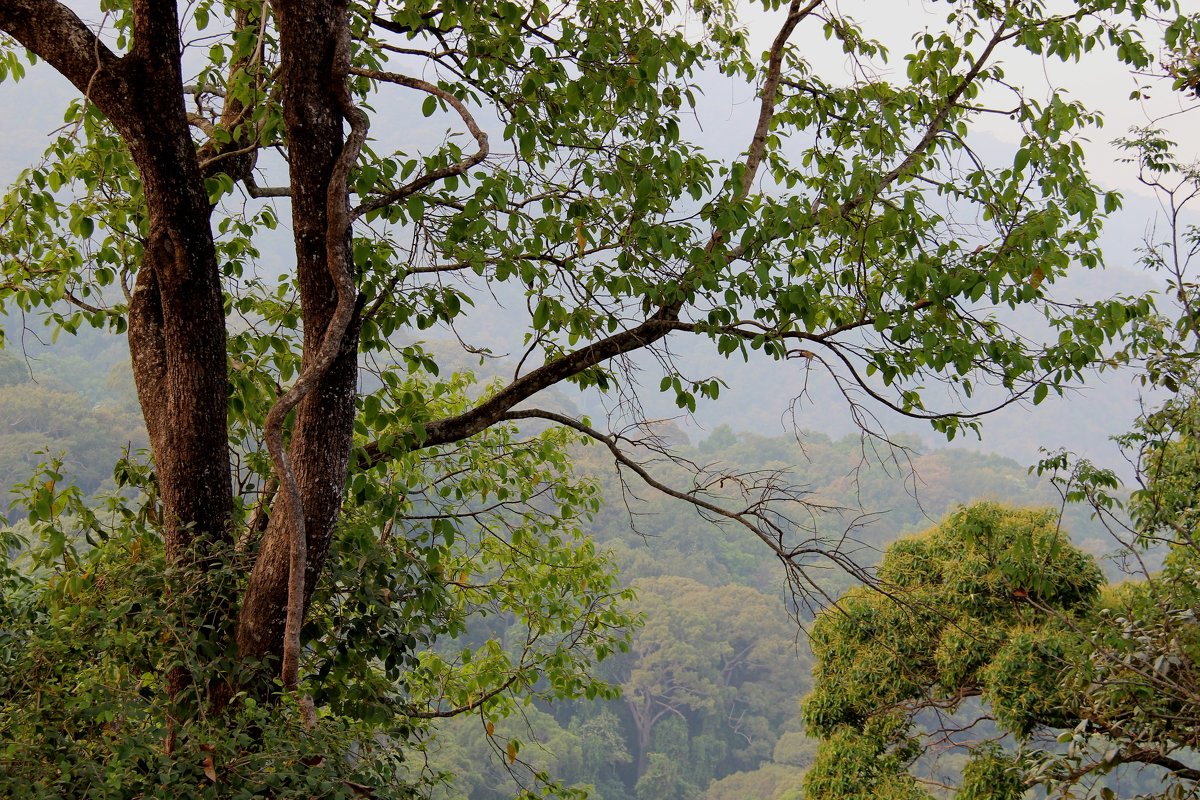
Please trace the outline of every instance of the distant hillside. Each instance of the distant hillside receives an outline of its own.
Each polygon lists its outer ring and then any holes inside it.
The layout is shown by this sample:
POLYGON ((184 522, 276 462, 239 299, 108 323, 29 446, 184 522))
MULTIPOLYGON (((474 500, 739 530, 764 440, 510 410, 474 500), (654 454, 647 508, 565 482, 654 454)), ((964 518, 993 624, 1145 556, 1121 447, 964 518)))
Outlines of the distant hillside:
MULTIPOLYGON (((795 800, 800 779, 814 749, 800 727, 797 703, 810 686, 810 658, 796 618, 807 619, 811 611, 785 585, 783 570, 764 544, 736 525, 717 525, 690 506, 647 487, 634 475, 617 473, 608 450, 588 445, 573 453, 577 470, 590 476, 603 489, 604 507, 586 528, 596 543, 614 553, 625 583, 636 588, 647 625, 634 635, 631 649, 599 664, 601 675, 624 691, 621 699, 529 708, 522 719, 507 720, 501 734, 523 739, 531 768, 547 769, 569 786, 587 787, 597 800, 689 800, 759 796, 795 800)), ((680 458, 704 468, 714 500, 734 503, 738 487, 774 483, 789 488, 796 501, 785 509, 797 537, 813 537, 869 566, 894 539, 928 527, 949 509, 981 497, 1017 505, 1058 505, 1053 489, 1031 476, 1023 462, 962 448, 929 446, 927 438, 901 433, 888 446, 846 433, 800 431, 794 435, 763 435, 779 422, 753 409, 748 398, 756 394, 759 408, 787 397, 785 376, 764 373, 712 408, 738 424, 716 424, 708 431, 667 421, 654 428, 680 458)), ((0 480, 5 488, 26 479, 45 454, 64 454, 67 477, 89 493, 104 489, 122 447, 144 447, 145 436, 130 381, 124 341, 111 337, 64 338, 52 346, 12 328, 9 342, 25 346, 0 352, 0 480)), ((459 781, 440 790, 445 799, 502 800, 514 794, 504 764, 489 756, 492 739, 472 717, 448 721, 430 747, 430 765, 458 773, 459 781)), ((1070 510, 1065 526, 1076 541, 1099 555, 1113 543, 1078 509, 1070 510)), ((653 476, 685 491, 693 486, 692 471, 643 449, 653 476)), ((809 573, 830 596, 850 586, 850 577, 814 557, 809 573)), ((437 646, 456 652, 469 637, 503 631, 504 620, 492 619, 488 631, 471 631, 437 646)), ((486 378, 501 373, 502 361, 464 362, 486 378)), ((546 404, 565 409, 589 399, 558 394, 546 404)), ((833 421, 845 408, 832 404, 821 411, 833 421)), ((1014 427, 1028 445, 1030 426, 1014 427)))

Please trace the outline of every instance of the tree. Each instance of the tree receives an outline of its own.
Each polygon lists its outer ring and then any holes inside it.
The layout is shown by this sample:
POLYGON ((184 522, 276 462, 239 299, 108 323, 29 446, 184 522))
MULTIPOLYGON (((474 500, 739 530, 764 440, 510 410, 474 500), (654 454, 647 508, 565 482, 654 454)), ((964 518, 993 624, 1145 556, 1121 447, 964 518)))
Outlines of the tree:
MULTIPOLYGON (((1187 757, 1200 743, 1200 721, 1195 712, 1200 694, 1200 628, 1196 623, 1200 600, 1196 594, 1197 549, 1194 501, 1200 470, 1197 458, 1197 313, 1193 270, 1200 230, 1186 223, 1186 213, 1200 186, 1198 166, 1179 163, 1176 145, 1154 127, 1134 131, 1122 143, 1140 169, 1140 179, 1161 201, 1165 219, 1151 228, 1142 251, 1145 268, 1165 275, 1164 310, 1133 330, 1127 356, 1140 367, 1142 383, 1166 395, 1143 413, 1131 431, 1116 438, 1135 470, 1135 482, 1126 500, 1119 495, 1120 483, 1112 471, 1058 452, 1039 467, 1052 473, 1065 498, 1092 510, 1105 524, 1127 558, 1133 580, 1114 588, 1091 627, 1081 633, 1087 644, 1087 660, 1076 665, 1069 683, 1078 694, 1080 723, 1071 734, 1067 753, 1042 753, 1031 772, 1046 783, 1070 784, 1099 781, 1125 763, 1153 764, 1161 775, 1154 789, 1163 797, 1196 792, 1200 774, 1187 757)), ((1176 90, 1192 92, 1184 66, 1194 61, 1198 19, 1168 30, 1165 41, 1179 56, 1167 63, 1176 90)))
MULTIPOLYGON (((174 726, 275 694, 301 688, 320 700, 338 690, 312 654, 328 616, 314 613, 337 547, 363 547, 393 529, 390 520, 423 513, 386 495, 450 483, 466 497, 507 501, 451 476, 460 456, 478 467, 489 447, 546 454, 545 439, 509 446, 514 422, 545 421, 597 441, 644 481, 751 531, 799 575, 808 559, 825 556, 853 568, 837 545, 798 533, 766 503, 790 496, 773 483, 746 483, 746 502, 727 506, 716 481, 685 491, 662 484, 624 448, 629 438, 527 403, 565 382, 628 396, 634 383, 622 364, 645 350, 663 358, 662 388, 685 409, 719 394, 720 380, 690 377, 665 349, 669 336, 708 339, 719 354, 774 358, 829 372, 866 426, 871 402, 923 419, 952 436, 985 409, 938 408, 921 387, 942 380, 968 394, 994 382, 1007 402, 1041 398, 1082 375, 1121 323, 1148 310, 1122 299, 1077 309, 1050 303, 1047 287, 1073 263, 1094 267, 1100 218, 1120 202, 1088 181, 1077 137, 1096 117, 1060 95, 1038 102, 1004 81, 1000 56, 1015 49, 1067 59, 1109 43, 1133 65, 1149 62, 1131 18, 1169 4, 1091 0, 1063 17, 1026 2, 949 4, 945 28, 917 36, 902 80, 880 80, 869 67, 887 53, 851 19, 819 0, 778 5, 779 31, 762 59, 753 56, 731 3, 390 3, 300 0, 175 3, 105 0, 101 22, 89 24, 58 0, 13 0, 0 8, 0 29, 11 38, 0 76, 23 75, 22 48, 63 75, 81 93, 44 162, 25 171, 3 202, 4 304, 42 313, 61 330, 106 326, 127 336, 154 472, 124 471, 150 502, 149 511, 126 509, 164 543, 163 563, 188 587, 179 656, 166 671, 174 726), (497 350, 524 350, 513 377, 472 394, 446 378, 416 336, 435 325, 452 325, 492 301, 527 306, 497 350), (684 137, 703 70, 713 66, 756 87, 756 123, 740 158, 722 164, 684 137), (1022 142, 1012 156, 992 165, 971 147, 970 125, 995 108, 997 90, 1022 142), (983 306, 1044 306, 1062 334, 1046 346, 1030 345, 983 306), (850 80, 822 77, 794 36, 815 25, 856 65, 850 80), (260 267, 285 206, 295 262, 274 285, 260 267), (408 124, 399 140, 381 129, 379 108, 395 108, 408 124), (421 113, 456 129, 444 137, 412 124, 421 113), (234 570, 240 541, 253 567, 234 570)), ((415 641, 397 638, 382 680, 397 680, 422 661, 415 641)), ((453 577, 431 564, 414 572, 409 591, 440 598, 453 577)), ((420 613, 345 570, 337 577, 402 617, 420 613)), ((455 537, 440 508, 431 513, 425 542, 455 537)), ((488 491, 510 479, 472 469, 488 491)), ((571 519, 575 503, 559 498, 557 517, 571 519)), ((459 711, 485 701, 468 692, 459 711)))
POLYGON ((814 688, 802 705, 806 730, 823 740, 815 763, 805 776, 806 798, 920 798, 930 796, 909 769, 928 747, 972 747, 975 756, 965 769, 961 797, 1020 798, 1025 792, 1024 780, 996 779, 1014 772, 1012 760, 991 768, 999 757, 993 743, 1006 733, 1023 741, 1042 729, 1070 727, 1076 720, 1074 699, 1060 677, 1084 644, 1074 629, 1093 609, 1103 578, 1094 560, 1071 547, 1050 511, 1014 510, 983 503, 955 513, 925 534, 890 545, 877 571, 880 590, 854 588, 813 623, 811 638, 815 659, 814 688), (994 719, 1001 733, 989 738, 980 718, 994 719), (969 699, 982 698, 988 715, 971 713, 969 699), (921 733, 920 723, 928 723, 929 734, 921 733))
POLYGON ((1031 787, 1099 787, 1106 798, 1122 783, 1164 798, 1192 794, 1200 775, 1185 753, 1196 746, 1197 642, 1194 551, 1176 541, 1163 571, 1100 591, 1103 580, 1094 560, 1068 545, 1052 511, 1018 511, 980 504, 960 511, 926 534, 891 545, 878 569, 878 587, 853 589, 814 623, 811 636, 817 664, 814 691, 803 701, 806 729, 823 739, 815 763, 805 776, 806 798, 924 798, 933 796, 927 787, 930 757, 947 752, 970 753, 959 775, 956 798, 1022 798, 1031 787))
POLYGON ((657 726, 668 719, 682 723, 683 751, 690 781, 699 787, 733 769, 747 767, 770 756, 780 724, 793 713, 793 698, 805 681, 794 676, 803 672, 793 634, 789 634, 786 611, 782 604, 749 587, 732 585, 708 587, 682 576, 643 579, 634 584, 645 623, 635 636, 620 666, 622 697, 633 724, 631 743, 636 749, 636 780, 640 781, 656 755, 672 756, 655 750, 654 741, 657 726))
MULTIPOLYGON (((1119 441, 1135 470, 1136 488, 1123 499, 1115 472, 1062 453, 1050 454, 1036 469, 1050 475, 1065 501, 1082 504, 1109 528, 1134 578, 1102 590, 1096 568, 1063 541, 1053 514, 1007 513, 981 505, 963 510, 920 538, 891 546, 879 570, 880 591, 853 590, 813 628, 818 686, 805 702, 806 722, 825 739, 806 781, 807 797, 928 797, 918 773, 926 748, 970 750, 956 797, 1017 798, 1036 786, 1068 796, 1082 789, 1111 799, 1123 787, 1154 798, 1192 796, 1200 778, 1191 756, 1197 746, 1200 647, 1196 585, 1195 495, 1200 478, 1197 442, 1195 281, 1191 271, 1200 236, 1184 215, 1200 184, 1200 171, 1177 161, 1175 146, 1160 129, 1144 128, 1121 141, 1166 212, 1162 227, 1153 226, 1142 251, 1144 267, 1166 275, 1161 310, 1135 324, 1118 359, 1138 366, 1143 384, 1166 393, 1119 441)), ((1166 64, 1176 89, 1192 90, 1182 66, 1193 53, 1198 19, 1178 20, 1166 30, 1166 44, 1184 55, 1166 64)))
MULTIPOLYGON (((805 776, 806 798, 921 798, 933 796, 921 783, 929 778, 932 757, 951 752, 971 754, 958 775, 957 798, 1021 798, 1034 786, 1064 789, 1082 785, 1110 792, 1123 783, 1165 798, 1193 793, 1200 776, 1186 752, 1197 745, 1197 641, 1194 551, 1176 540, 1163 570, 1101 590, 1102 578, 1092 559, 1068 545, 1052 511, 1012 511, 984 504, 961 510, 924 535, 892 544, 879 568, 877 589, 854 588, 814 623, 811 636, 817 664, 814 689, 803 703, 806 728, 823 739, 814 765, 805 776)), ((1151 486, 1145 491, 1164 498, 1168 486, 1151 486)), ((1175 471, 1159 473, 1165 482, 1182 477, 1175 471)))

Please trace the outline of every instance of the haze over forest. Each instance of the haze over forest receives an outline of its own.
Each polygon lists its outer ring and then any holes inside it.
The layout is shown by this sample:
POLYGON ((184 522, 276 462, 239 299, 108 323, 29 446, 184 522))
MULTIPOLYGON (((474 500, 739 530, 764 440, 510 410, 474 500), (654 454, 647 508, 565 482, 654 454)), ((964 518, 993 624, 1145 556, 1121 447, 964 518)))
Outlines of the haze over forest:
POLYGON ((9 0, 0 4, 0 407, 0 794, 17 798, 426 798, 430 800, 984 800, 1200 798, 1200 307, 1193 261, 1200 253, 1199 14, 1173 0, 764 1, 228 0, 190 2, 9 0))
MULTIPOLYGON (((427 754, 431 767, 457 776, 434 797, 498 800, 509 797, 538 770, 547 770, 567 785, 592 786, 592 797, 732 800, 792 797, 818 746, 804 735, 798 699, 811 690, 811 655, 799 625, 810 622, 813 608, 796 606, 777 561, 752 540, 626 478, 624 487, 606 453, 592 445, 571 452, 577 470, 602 486, 603 511, 583 527, 598 547, 611 551, 622 584, 637 590, 636 609, 647 616, 643 628, 633 636, 630 650, 603 663, 600 676, 623 689, 622 699, 581 701, 529 708, 500 732, 523 740, 533 752, 515 776, 492 753, 477 720, 466 718, 445 724, 427 754), (670 701, 674 712, 652 724, 638 716, 640 699, 670 701), (685 673, 684 686, 670 686, 664 676, 685 673), (733 651, 745 662, 730 672, 733 651)), ((855 543, 848 549, 864 565, 873 565, 889 542, 924 530, 963 503, 988 499, 1018 506, 1060 506, 1059 494, 1018 460, 968 449, 937 446, 905 434, 896 439, 897 450, 864 449, 859 435, 832 436, 813 430, 768 435, 740 427, 741 417, 731 416, 704 433, 666 421, 656 433, 681 445, 681 456, 742 471, 788 470, 790 481, 804 486, 807 501, 831 510, 812 521, 826 536, 848 529, 855 543)), ((62 455, 64 478, 97 499, 114 489, 110 464, 125 448, 144 449, 147 441, 129 376, 128 356, 120 339, 64 337, 46 346, 27 333, 24 352, 13 349, 0 353, 0 478, 6 487, 24 484, 46 458, 62 455)), ((1073 543, 1097 558, 1112 581, 1125 577, 1117 543, 1084 507, 1071 507, 1063 523, 1073 543)), ((485 623, 446 645, 448 654, 504 633, 485 623)), ((952 751, 921 765, 932 774, 955 775, 966 758, 952 751)), ((851 578, 825 567, 813 574, 833 597, 853 585, 851 578)), ((1150 788, 1154 780, 1124 777, 1122 786, 1150 788)), ((9 322, 8 341, 20 341, 21 330, 9 322)), ((20 526, 19 508, 8 517, 20 526)))

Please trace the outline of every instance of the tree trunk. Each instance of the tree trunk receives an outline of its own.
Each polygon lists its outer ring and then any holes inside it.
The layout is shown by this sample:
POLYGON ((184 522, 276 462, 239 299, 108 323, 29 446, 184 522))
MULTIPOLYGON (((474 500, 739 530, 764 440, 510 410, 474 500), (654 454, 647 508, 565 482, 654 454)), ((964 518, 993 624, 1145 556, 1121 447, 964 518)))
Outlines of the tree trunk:
POLYGON ((630 710, 636 733, 637 757, 635 763, 635 784, 645 773, 648 766, 648 752, 654 725, 658 717, 652 713, 652 700, 638 692, 636 697, 626 697, 626 703, 630 710))
POLYGON ((203 563, 210 550, 200 539, 229 540, 232 494, 226 422, 226 337, 224 308, 209 218, 211 212, 185 114, 179 58, 180 43, 174 4, 135 2, 134 49, 123 61, 128 93, 136 99, 126 113, 113 119, 122 132, 141 174, 149 217, 149 234, 131 302, 128 337, 136 386, 149 434, 163 505, 167 560, 174 564, 203 563))
MULTIPOLYGON (((15 0, 0 5, 0 27, 56 68, 95 104, 122 135, 140 176, 148 218, 148 230, 128 314, 128 338, 134 379, 148 432, 162 506, 164 543, 168 563, 178 568, 205 570, 211 565, 216 546, 231 539, 232 490, 226 416, 226 337, 224 307, 210 219, 211 210, 185 111, 180 56, 182 49, 176 4, 159 0, 134 0, 132 45, 125 57, 117 58, 72 11, 52 0, 15 0)), ((205 581, 188 578, 185 584, 196 593, 187 610, 218 638, 232 629, 229 599, 208 594, 205 581)), ((181 667, 168 674, 168 691, 178 700, 191 679, 181 667)))
MULTIPOLYGON (((334 53, 348 20, 346 4, 339 0, 309 1, 280 0, 274 5, 279 27, 284 109, 291 167, 292 215, 304 327, 304 364, 314 359, 338 301, 336 287, 330 275, 327 256, 329 184, 333 168, 344 144, 343 115, 336 95, 334 53)), ((358 324, 352 322, 337 360, 297 407, 288 451, 302 496, 307 539, 306 607, 324 563, 343 497, 352 439, 357 383, 358 324)), ((281 655, 286 611, 290 528, 289 517, 281 510, 268 523, 242 607, 237 637, 240 655, 257 660, 281 655)), ((338 232, 346 253, 349 259, 350 234, 338 232)), ((344 195, 335 202, 349 202, 344 195)))
POLYGON ((226 330, 219 274, 210 224, 211 211, 185 112, 180 57, 182 47, 175 3, 161 0, 134 0, 132 48, 123 58, 113 54, 72 11, 54 0, 8 0, 0 5, 0 28, 54 67, 71 82, 108 118, 127 144, 142 182, 148 218, 148 232, 129 313, 129 339, 135 380, 154 456, 164 513, 164 534, 168 558, 174 565, 205 564, 213 542, 231 537, 232 489, 226 425, 226 330))

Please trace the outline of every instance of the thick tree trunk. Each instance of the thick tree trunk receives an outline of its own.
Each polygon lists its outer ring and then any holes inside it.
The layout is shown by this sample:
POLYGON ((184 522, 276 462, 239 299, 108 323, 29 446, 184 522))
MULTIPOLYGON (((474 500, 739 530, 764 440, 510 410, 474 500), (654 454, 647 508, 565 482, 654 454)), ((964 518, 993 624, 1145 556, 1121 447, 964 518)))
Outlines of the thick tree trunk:
POLYGON ((129 317, 129 340, 135 381, 147 425, 163 503, 167 556, 174 564, 204 558, 206 548, 192 546, 199 535, 225 540, 233 534, 229 529, 232 500, 226 421, 226 338, 224 308, 209 218, 211 212, 185 114, 179 59, 179 33, 173 3, 137 3, 134 50, 122 61, 135 112, 118 121, 141 174, 151 230, 133 294, 129 317))
MULTIPOLYGON (((231 538, 232 491, 226 416, 226 336, 223 299, 210 221, 211 211, 183 103, 180 31, 175 3, 158 0, 133 0, 133 40, 129 53, 118 59, 68 8, 52 0, 15 0, 0 5, 0 27, 54 66, 103 112, 125 140, 141 179, 148 218, 148 232, 128 314, 128 338, 136 387, 149 435, 163 511, 163 534, 168 562, 180 568, 207 569, 216 545, 231 538)), ((232 627, 229 598, 205 596, 203 580, 188 582, 200 591, 191 610, 221 636, 232 627)), ((168 689, 176 698, 191 680, 181 667, 168 676, 168 689)))
MULTIPOLYGON (((330 274, 327 255, 329 184, 334 165, 344 145, 343 116, 336 92, 334 53, 348 19, 344 1, 302 2, 280 0, 274 5, 279 27, 284 109, 291 167, 292 215, 304 326, 304 364, 314 359, 338 302, 337 291, 330 274)), ((351 323, 338 358, 297 408, 288 451, 302 496, 307 539, 306 605, 324 564, 343 497, 352 439, 357 381, 358 323, 351 323)), ((264 535, 239 617, 238 644, 242 657, 259 659, 281 655, 286 614, 290 532, 289 516, 280 509, 273 514, 264 535)), ((350 239, 347 232, 341 245, 349 258, 350 239)))
POLYGON ((141 178, 149 220, 148 234, 129 314, 129 339, 135 380, 150 437, 163 505, 166 549, 172 564, 205 563, 211 540, 229 538, 232 494, 226 425, 226 333, 219 274, 209 220, 211 211, 185 113, 180 61, 181 45, 176 4, 159 0, 136 0, 133 4, 133 38, 130 53, 118 59, 73 12, 54 0, 13 0, 0 4, 0 27, 62 73, 102 111, 125 140, 141 178))
MULTIPOLYGON (((135 0, 132 50, 121 58, 112 53, 73 12, 55 0, 8 0, 0 5, 0 27, 58 69, 112 121, 128 145, 143 182, 149 218, 149 233, 129 312, 129 340, 136 383, 157 468, 164 514, 166 550, 175 565, 206 565, 213 541, 231 537, 232 491, 226 425, 226 335, 220 278, 210 226, 211 211, 183 103, 180 32, 175 4, 156 0, 135 0)), ((293 224, 304 325, 304 360, 313 360, 339 300, 328 262, 330 178, 345 141, 335 66, 336 45, 349 24, 346 0, 278 0, 274 7, 279 26, 283 94, 291 169, 293 224)), ((289 451, 302 497, 308 544, 306 589, 309 597, 322 569, 342 501, 352 440, 357 374, 357 324, 351 324, 338 357, 296 409, 289 451)), ((238 618, 237 642, 243 656, 260 659, 280 655, 287 602, 289 533, 286 513, 271 516, 238 618)), ((349 259, 349 231, 335 232, 349 259)))

